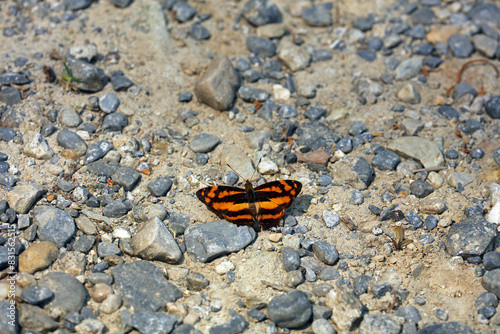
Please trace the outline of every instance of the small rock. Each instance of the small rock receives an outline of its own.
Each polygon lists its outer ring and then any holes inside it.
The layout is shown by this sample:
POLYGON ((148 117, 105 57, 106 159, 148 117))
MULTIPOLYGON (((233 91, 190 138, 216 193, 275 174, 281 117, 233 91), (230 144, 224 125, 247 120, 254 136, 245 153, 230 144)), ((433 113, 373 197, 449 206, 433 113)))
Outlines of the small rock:
POLYGON ((420 95, 418 91, 415 87, 415 86, 409 83, 407 84, 406 84, 398 91, 397 96, 399 100, 403 102, 412 104, 416 104, 420 103, 421 99, 420 95))
POLYGON ((311 57, 307 51, 301 47, 294 44, 287 39, 283 39, 279 44, 277 52, 278 58, 279 61, 293 72, 299 71, 305 69, 309 65, 311 57))
POLYGON ((474 51, 474 47, 467 35, 463 34, 453 34, 448 40, 448 47, 450 48, 451 52, 455 57, 460 58, 468 58, 474 51))
POLYGON ((193 152, 200 153, 207 153, 213 150, 221 141, 219 138, 213 135, 212 135, 204 133, 200 134, 192 140, 189 144, 190 148, 193 152))
POLYGON ((395 170, 397 166, 401 161, 400 157, 395 153, 393 151, 387 150, 383 150, 383 151, 379 153, 373 158, 371 164, 383 171, 386 170, 395 170))
POLYGON ((244 6, 241 13, 244 18, 251 24, 255 26, 261 26, 273 23, 277 23, 281 21, 282 15, 280 11, 276 5, 270 0, 249 0, 244 6))
POLYGON ((358 297, 354 294, 352 290, 345 286, 336 286, 326 295, 326 305, 333 310, 331 319, 336 326, 341 330, 349 330, 355 322, 361 320, 363 306, 358 297))
POLYGON ((34 224, 37 225, 37 236, 43 241, 49 241, 55 244, 59 247, 65 246, 72 238, 76 231, 76 228, 74 220, 66 211, 51 207, 45 207, 45 210, 39 212, 34 218, 34 224))
POLYGON ((302 11, 302 17, 307 25, 314 27, 327 27, 332 25, 333 21, 331 11, 332 8, 331 3, 323 3, 325 4, 314 5, 310 7, 306 8, 302 11))
POLYGON ((483 253, 491 248, 491 244, 496 235, 496 228, 482 216, 473 216, 473 217, 465 219, 451 226, 446 236, 446 244, 448 252, 453 256, 461 256, 465 258, 472 256, 481 256, 483 253))
POLYGON ((63 129, 58 134, 56 139, 58 144, 64 148, 74 151, 78 156, 82 156, 86 153, 87 149, 87 145, 83 139, 76 133, 69 130, 63 129))
POLYGON ((326 242, 322 241, 318 241, 313 244, 312 249, 313 252, 319 260, 328 265, 334 265, 338 260, 339 256, 338 252, 334 246, 326 242))
POLYGON ((44 306, 45 312, 46 310, 51 318, 56 318, 63 317, 71 312, 79 312, 86 302, 87 292, 83 285, 75 278, 69 274, 58 272, 51 272, 45 275, 38 281, 38 286, 48 288, 54 293, 54 297, 49 303, 44 306))
POLYGON ((491 118, 496 119, 500 119, 500 95, 497 95, 492 97, 486 102, 485 107, 485 111, 491 118))
POLYGON ((456 188, 459 183, 464 187, 468 185, 474 181, 474 177, 471 175, 466 173, 460 172, 455 172, 451 173, 447 176, 446 181, 451 187, 456 188))
POLYGON ((422 164, 425 168, 429 168, 443 166, 445 162, 444 157, 437 144, 420 137, 414 136, 407 136, 405 137, 401 137, 394 140, 388 145, 387 149, 394 151, 404 157, 413 159, 422 164))
POLYGON ((299 328, 308 322, 311 317, 312 313, 311 305, 305 293, 301 291, 292 291, 292 292, 280 295, 271 299, 267 307, 269 319, 277 324, 277 326, 283 328, 299 328))

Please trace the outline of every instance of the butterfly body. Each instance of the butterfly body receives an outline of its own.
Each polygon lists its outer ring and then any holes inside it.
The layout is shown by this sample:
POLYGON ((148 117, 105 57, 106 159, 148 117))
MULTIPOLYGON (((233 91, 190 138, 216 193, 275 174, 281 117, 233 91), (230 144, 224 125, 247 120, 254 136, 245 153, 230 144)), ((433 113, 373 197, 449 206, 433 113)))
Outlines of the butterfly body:
POLYGON ((280 180, 266 183, 254 188, 252 184, 248 181, 245 182, 245 188, 226 186, 215 186, 203 188, 197 191, 196 195, 207 207, 219 217, 227 220, 238 225, 244 225, 251 226, 255 224, 261 227, 266 228, 278 225, 279 221, 284 215, 286 209, 291 206, 294 198, 298 196, 301 190, 302 186, 301 182, 290 180, 280 180))

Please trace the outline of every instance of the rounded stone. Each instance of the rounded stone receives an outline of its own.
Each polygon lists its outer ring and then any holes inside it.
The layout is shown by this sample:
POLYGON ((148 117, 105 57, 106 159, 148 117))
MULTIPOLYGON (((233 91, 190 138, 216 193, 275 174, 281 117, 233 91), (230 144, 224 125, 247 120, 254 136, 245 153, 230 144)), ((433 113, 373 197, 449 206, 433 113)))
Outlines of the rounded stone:
POLYGON ((59 254, 59 251, 57 247, 54 243, 47 241, 43 241, 38 243, 33 244, 27 249, 19 256, 19 270, 31 274, 35 273, 35 272, 46 268, 52 264, 57 258, 59 254))
POLYGON ((271 321, 275 322, 278 327, 285 328, 298 328, 304 325, 310 320, 312 313, 312 307, 305 293, 301 291, 292 291, 292 292, 280 295, 272 299, 269 303, 267 308, 268 310, 268 315, 271 321))

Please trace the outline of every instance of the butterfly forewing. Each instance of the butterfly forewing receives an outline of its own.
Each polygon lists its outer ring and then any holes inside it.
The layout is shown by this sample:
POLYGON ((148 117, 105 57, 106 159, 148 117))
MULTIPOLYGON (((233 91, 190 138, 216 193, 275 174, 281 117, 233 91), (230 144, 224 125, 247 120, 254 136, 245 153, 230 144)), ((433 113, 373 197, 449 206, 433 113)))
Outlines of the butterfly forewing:
POLYGON ((250 185, 247 190, 241 188, 225 186, 214 186, 201 189, 196 193, 198 198, 213 212, 218 216, 238 225, 252 225, 256 222, 261 227, 265 228, 276 226, 284 215, 286 209, 291 206, 294 199, 300 193, 302 186, 300 182, 289 180, 281 180, 267 183, 254 188, 250 185))

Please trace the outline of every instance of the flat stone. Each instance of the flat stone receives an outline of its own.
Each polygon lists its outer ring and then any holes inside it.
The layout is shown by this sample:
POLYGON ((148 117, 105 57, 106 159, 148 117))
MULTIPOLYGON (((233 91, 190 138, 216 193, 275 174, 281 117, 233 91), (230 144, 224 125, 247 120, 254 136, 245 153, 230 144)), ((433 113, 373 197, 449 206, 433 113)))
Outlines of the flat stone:
POLYGON ((83 139, 76 133, 66 129, 62 129, 58 134, 56 139, 58 144, 64 148, 74 151, 78 156, 82 156, 86 153, 87 149, 87 145, 83 139))
POLYGON ((406 158, 410 158, 415 160, 422 164, 425 168, 429 168, 441 166, 444 166, 445 162, 444 156, 435 143, 420 137, 414 136, 407 136, 405 137, 401 137, 394 140, 387 146, 387 149, 391 150, 406 158))
POLYGON ((108 79, 104 71, 104 70, 84 61, 75 59, 68 59, 66 63, 71 72, 72 76, 82 80, 76 81, 72 81, 72 85, 84 91, 93 92, 97 92, 103 89, 108 79))
POLYGON ((195 137, 189 144, 190 148, 193 152, 200 153, 207 153, 212 151, 221 141, 219 138, 213 135, 202 133, 195 137))
POLYGON ((219 220, 208 223, 188 227, 185 232, 185 241, 188 254, 196 260, 200 262, 208 262, 217 257, 239 251, 252 242, 257 237, 254 229, 248 226, 241 226, 239 227, 224 220, 219 220))
POLYGON ((456 188, 459 183, 464 187, 468 185, 474 181, 474 177, 471 175, 467 173, 461 172, 454 172, 450 174, 446 177, 446 181, 451 187, 456 188))
POLYGON ((217 110, 227 110, 231 108, 235 99, 237 91, 240 85, 240 78, 228 57, 224 55, 216 55, 201 78, 196 84, 195 89, 195 93, 200 102, 204 103, 217 110))
POLYGON ((299 71, 304 69, 309 65, 311 58, 309 52, 303 48, 292 43, 289 39, 284 39, 279 43, 277 53, 278 59, 281 63, 287 67, 293 72, 299 71))
POLYGON ((49 241, 55 244, 59 247, 63 247, 71 240, 76 231, 76 228, 74 220, 67 212, 53 207, 46 207, 44 210, 36 214, 34 218, 34 224, 38 226, 37 231, 37 236, 43 241, 49 241))
POLYGON ((492 248, 492 243, 497 234, 495 226, 487 221, 483 216, 472 216, 452 225, 448 231, 446 238, 446 244, 448 252, 453 256, 461 256, 465 258, 473 256, 480 256, 492 248))
POLYGON ((9 106, 15 105, 16 104, 21 101, 22 101, 22 96, 20 90, 13 87, 6 87, 0 91, 0 102, 2 102, 9 106))
POLYGON ((336 248, 332 245, 326 242, 322 241, 317 241, 313 244, 312 249, 313 252, 319 260, 328 265, 333 265, 337 262, 339 258, 339 254, 336 248))
POLYGON ((24 331, 35 331, 44 332, 51 331, 57 328, 58 324, 53 320, 49 316, 44 310, 36 306, 31 305, 27 304, 21 304, 17 306, 19 314, 19 323, 24 331))
POLYGON ((87 290, 84 287, 78 280, 69 274, 58 272, 52 272, 45 275, 39 280, 38 285, 50 289, 54 294, 54 299, 49 303, 44 306, 44 310, 48 313, 51 318, 59 318, 64 316, 71 312, 79 312, 84 305, 88 296, 87 290))
POLYGON ((117 265, 112 272, 113 277, 115 281, 115 290, 123 297, 124 306, 131 309, 135 312, 154 312, 165 308, 167 302, 174 302, 183 296, 183 293, 174 285, 166 279, 164 275, 156 266, 149 262, 145 261, 136 261, 136 262, 117 265))
POLYGON ((17 213, 21 214, 25 214, 29 212, 33 205, 47 192, 46 188, 40 185, 36 184, 27 184, 25 185, 20 185, 16 186, 13 190, 7 193, 7 199, 10 208, 14 209, 17 213))
POLYGON ((57 247, 54 243, 47 241, 43 241, 38 243, 33 244, 22 253, 19 256, 19 270, 32 274, 37 271, 42 270, 46 268, 52 264, 57 258, 59 254, 59 251, 57 247))
POLYGON ((396 80, 403 80, 410 79, 418 75, 419 74, 423 64, 423 58, 413 57, 404 60, 400 63, 399 64, 396 69, 396 80))

